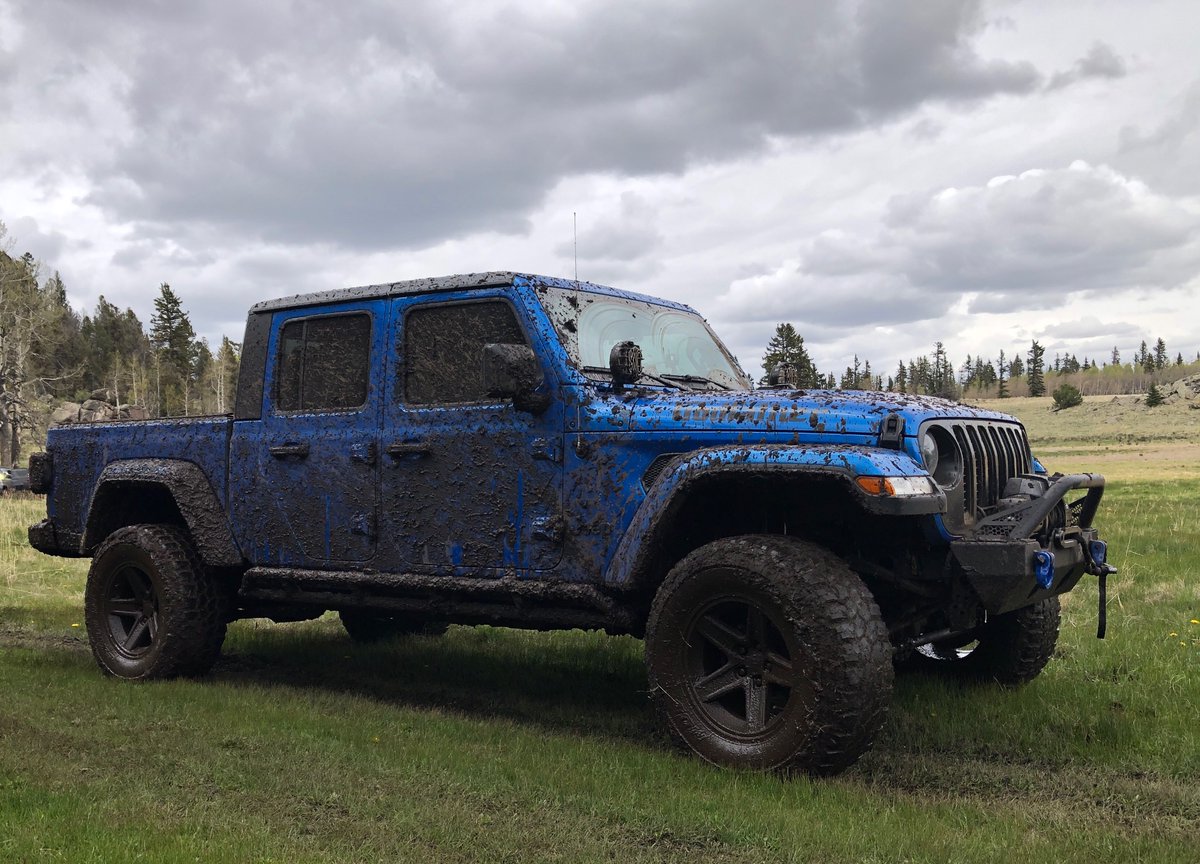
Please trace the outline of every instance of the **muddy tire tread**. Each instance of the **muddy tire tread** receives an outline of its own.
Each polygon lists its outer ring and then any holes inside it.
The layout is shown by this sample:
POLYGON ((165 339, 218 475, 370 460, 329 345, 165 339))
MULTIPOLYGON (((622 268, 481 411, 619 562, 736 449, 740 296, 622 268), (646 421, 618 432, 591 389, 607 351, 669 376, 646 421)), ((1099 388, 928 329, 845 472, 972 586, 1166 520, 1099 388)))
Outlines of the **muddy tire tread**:
POLYGON ((764 588, 778 598, 788 619, 799 625, 804 646, 812 653, 817 680, 812 683, 820 695, 805 743, 785 761, 762 768, 827 776, 846 769, 868 750, 890 707, 893 678, 892 651, 885 626, 873 596, 857 575, 835 554, 815 544, 776 535, 746 535, 719 540, 693 551, 673 567, 657 593, 646 626, 646 648, 652 695, 662 722, 679 745, 692 749, 674 721, 671 697, 655 684, 653 668, 662 644, 656 634, 663 626, 665 608, 676 591, 699 571, 714 565, 738 570, 748 583, 764 588))
POLYGON ((206 568, 184 531, 177 526, 161 524, 137 524, 115 530, 98 548, 94 557, 85 594, 85 610, 89 637, 97 663, 108 674, 135 680, 143 680, 201 676, 207 673, 218 659, 226 632, 229 592, 206 568), (159 647, 150 663, 134 674, 114 668, 100 642, 105 624, 93 593, 96 589, 94 574, 111 551, 124 545, 130 545, 146 552, 159 574, 160 609, 170 609, 162 618, 157 642, 159 647))
POLYGON ((981 637, 979 649, 968 657, 968 673, 978 679, 994 681, 1007 686, 1017 686, 1027 683, 1037 677, 1054 654, 1061 623, 1060 599, 1056 596, 1044 599, 1033 605, 1000 616, 988 625, 988 629, 981 637))

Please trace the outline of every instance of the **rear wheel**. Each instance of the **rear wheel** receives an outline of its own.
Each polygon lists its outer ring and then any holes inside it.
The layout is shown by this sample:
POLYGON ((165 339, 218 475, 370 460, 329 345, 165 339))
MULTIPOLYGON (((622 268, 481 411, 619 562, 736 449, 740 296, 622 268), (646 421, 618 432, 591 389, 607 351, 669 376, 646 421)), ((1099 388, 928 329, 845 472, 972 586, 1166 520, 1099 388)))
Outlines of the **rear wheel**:
POLYGON ((353 641, 368 644, 416 635, 437 636, 444 634, 449 626, 444 622, 430 622, 416 616, 404 615, 388 615, 371 611, 343 610, 338 614, 347 633, 353 641))
POLYGON ((205 674, 217 660, 226 631, 227 593, 201 562, 181 529, 166 525, 134 525, 115 530, 96 551, 85 589, 85 616, 89 640, 96 662, 106 673, 126 679, 148 679, 205 674))
POLYGON ((689 554, 673 568, 655 597, 646 627, 646 659, 651 693, 664 726, 687 748, 715 764, 764 770, 796 770, 829 775, 850 766, 868 748, 886 716, 892 685, 891 647, 875 601, 860 579, 838 557, 812 544, 778 536, 746 536, 717 540, 689 554))

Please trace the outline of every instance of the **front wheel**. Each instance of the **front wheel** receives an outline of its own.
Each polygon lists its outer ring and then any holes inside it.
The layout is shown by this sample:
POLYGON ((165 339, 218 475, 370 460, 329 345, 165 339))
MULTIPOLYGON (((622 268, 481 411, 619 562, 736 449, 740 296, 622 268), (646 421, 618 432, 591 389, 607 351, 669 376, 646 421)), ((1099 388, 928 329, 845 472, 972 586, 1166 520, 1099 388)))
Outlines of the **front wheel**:
POLYGON ((1053 655, 1060 629, 1061 609, 1059 598, 1053 595, 1030 606, 1000 615, 973 631, 955 640, 928 644, 916 649, 911 659, 915 665, 977 681, 992 681, 1009 686, 1025 684, 1037 677, 1053 655))
POLYGON ((134 680, 205 674, 217 660, 226 630, 227 594, 202 564, 183 531, 175 526, 150 524, 124 527, 112 533, 96 551, 88 576, 85 593, 85 617, 92 653, 102 670, 117 677, 134 680))
POLYGON ((717 540, 690 553, 672 569, 653 601, 646 629, 646 658, 650 688, 661 721, 676 739, 707 761, 726 766, 832 775, 846 768, 868 749, 889 708, 893 678, 890 643, 875 600, 857 575, 837 557, 819 546, 785 537, 751 535, 717 540))

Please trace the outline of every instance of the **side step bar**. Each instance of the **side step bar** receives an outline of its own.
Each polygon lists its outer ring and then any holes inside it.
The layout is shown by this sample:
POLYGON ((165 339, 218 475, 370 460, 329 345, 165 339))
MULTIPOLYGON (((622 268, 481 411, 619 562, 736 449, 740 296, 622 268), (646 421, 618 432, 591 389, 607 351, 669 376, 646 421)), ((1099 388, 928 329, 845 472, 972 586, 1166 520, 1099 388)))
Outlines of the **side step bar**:
POLYGON ((591 585, 521 579, 510 575, 494 578, 434 576, 425 574, 336 571, 257 567, 245 572, 239 593, 239 603, 247 617, 256 616, 263 606, 305 607, 327 609, 371 609, 386 613, 417 613, 434 620, 458 623, 507 625, 536 629, 603 629, 611 633, 639 633, 639 619, 632 609, 591 585))

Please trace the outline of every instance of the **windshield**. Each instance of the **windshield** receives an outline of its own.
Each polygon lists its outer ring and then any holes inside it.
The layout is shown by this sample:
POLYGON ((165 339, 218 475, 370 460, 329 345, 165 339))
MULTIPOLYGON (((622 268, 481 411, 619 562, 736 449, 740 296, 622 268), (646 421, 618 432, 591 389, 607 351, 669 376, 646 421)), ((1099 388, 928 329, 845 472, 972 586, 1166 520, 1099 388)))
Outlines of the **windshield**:
POLYGON ((572 363, 591 378, 608 378, 609 356, 612 346, 622 341, 633 341, 641 348, 647 381, 699 389, 750 389, 750 382, 729 353, 699 316, 644 301, 587 292, 547 287, 539 290, 542 302, 572 363))

